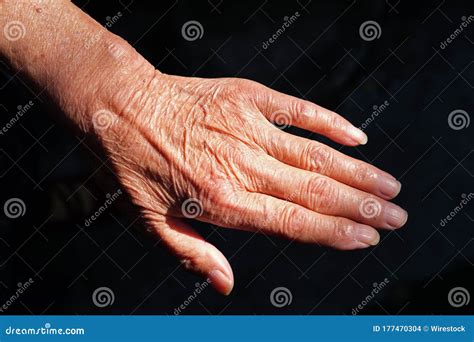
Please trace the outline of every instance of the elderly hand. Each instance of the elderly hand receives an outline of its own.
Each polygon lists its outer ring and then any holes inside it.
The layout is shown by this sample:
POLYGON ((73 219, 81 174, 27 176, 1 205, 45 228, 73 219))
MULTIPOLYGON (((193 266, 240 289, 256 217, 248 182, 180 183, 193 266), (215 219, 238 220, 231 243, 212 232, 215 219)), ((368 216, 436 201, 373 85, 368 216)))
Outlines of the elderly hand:
MULTIPOLYGON (((394 229, 406 224, 407 212, 388 201, 397 195, 401 185, 395 178, 371 165, 347 156, 321 143, 288 134, 275 126, 293 125, 325 136, 339 143, 354 146, 368 142, 365 134, 340 116, 315 104, 277 92, 255 82, 241 79, 206 79, 171 76, 160 73, 120 38, 101 36, 96 43, 103 49, 86 63, 93 64, 74 73, 74 80, 58 77, 46 88, 54 101, 76 127, 99 143, 121 186, 126 192, 134 209, 138 210, 147 229, 157 235, 174 252, 185 267, 207 277, 219 292, 226 294, 230 292, 234 282, 231 267, 221 252, 202 238, 192 227, 192 219, 226 227, 277 235, 290 239, 344 249, 364 248, 378 244, 379 236, 375 228, 394 229)), ((29 65, 26 73, 40 85, 51 79, 51 72, 46 74, 29 65)), ((66 10, 62 13, 78 16, 77 9, 66 10)), ((83 20, 92 27, 91 19, 83 20)))
POLYGON ((97 135, 114 167, 118 179, 145 220, 147 228, 155 232, 178 257, 186 267, 210 279, 216 288, 223 293, 229 293, 233 285, 232 270, 225 257, 213 246, 205 241, 191 226, 188 219, 194 219, 225 227, 278 235, 303 242, 315 243, 341 249, 365 248, 378 243, 380 237, 374 228, 394 229, 402 226, 407 219, 406 211, 387 201, 398 194, 401 185, 392 176, 366 163, 349 157, 321 143, 291 135, 272 125, 272 121, 279 125, 294 125, 326 136, 340 143, 353 146, 367 141, 366 135, 337 114, 309 102, 276 92, 252 81, 231 78, 217 79, 189 78, 165 75, 149 69, 142 82, 135 82, 119 92, 108 108, 99 108, 92 119, 97 135))

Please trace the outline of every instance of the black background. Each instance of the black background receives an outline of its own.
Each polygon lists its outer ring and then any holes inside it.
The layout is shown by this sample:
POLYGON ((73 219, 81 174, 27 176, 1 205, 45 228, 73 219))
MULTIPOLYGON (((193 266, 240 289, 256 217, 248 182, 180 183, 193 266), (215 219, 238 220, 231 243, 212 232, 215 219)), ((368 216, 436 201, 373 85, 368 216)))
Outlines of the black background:
MULTIPOLYGON (((474 295, 474 208, 471 202, 444 227, 439 224, 462 200, 462 195, 474 192, 473 124, 457 131, 448 125, 448 115, 459 108, 472 115, 474 75, 473 22, 443 50, 439 45, 460 26, 463 16, 473 15, 472 1, 264 1, 122 1, 80 1, 74 2, 102 24, 121 11, 122 17, 109 29, 127 40, 162 72, 187 76, 212 77, 236 76, 255 80, 280 91, 310 100, 338 112, 359 127, 376 107, 388 100, 389 106, 366 128, 369 144, 359 148, 342 148, 315 135, 290 128, 291 132, 323 141, 346 153, 369 162, 395 175, 404 185, 396 202, 409 211, 409 221, 403 229, 390 233, 382 232, 382 241, 377 247, 363 251, 341 252, 260 235, 201 225, 201 232, 230 259, 236 279, 234 291, 226 298, 207 288, 184 310, 182 314, 349 314, 372 291, 373 285, 387 278, 389 283, 359 314, 472 314, 473 303, 455 309, 448 303, 448 292, 455 287, 463 287, 474 295), (289 288, 293 298, 290 305, 278 309, 270 303, 270 291, 279 286, 289 288), (184 40, 180 28, 189 20, 198 20, 204 29, 202 38, 194 41, 184 40), (359 27, 367 20, 375 20, 381 27, 381 37, 368 42, 360 38, 359 27), (269 47, 263 50, 262 45, 296 10, 301 16, 269 47)), ((199 279, 183 270, 158 242, 148 240, 129 226, 131 222, 115 210, 109 211, 90 227, 84 227, 84 219, 105 201, 92 177, 96 170, 86 161, 91 155, 80 138, 72 135, 49 117, 41 96, 16 76, 5 64, 1 64, 0 95, 1 126, 13 117, 17 107, 33 100, 34 106, 0 140, 0 158, 1 204, 11 197, 21 198, 26 204, 25 216, 11 220, 0 211, 0 289, 2 304, 30 277, 35 281, 5 312, 11 314, 170 314, 192 294, 199 279), (111 306, 98 309, 91 300, 92 292, 103 285, 114 291, 115 301, 111 306)))

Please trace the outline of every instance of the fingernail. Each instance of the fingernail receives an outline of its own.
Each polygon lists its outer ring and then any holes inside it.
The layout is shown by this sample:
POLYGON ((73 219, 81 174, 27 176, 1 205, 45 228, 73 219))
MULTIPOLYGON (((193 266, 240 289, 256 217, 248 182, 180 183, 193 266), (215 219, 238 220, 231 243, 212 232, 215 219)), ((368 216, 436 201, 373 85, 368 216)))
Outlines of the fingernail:
POLYGON ((367 135, 361 130, 353 126, 349 126, 349 128, 347 132, 351 139, 355 140, 358 143, 362 145, 364 145, 367 143, 368 139, 367 135))
POLYGON ((391 176, 385 176, 385 175, 380 177, 378 183, 380 194, 385 198, 393 198, 398 195, 401 189, 401 183, 391 176))
POLYGON ((374 229, 370 227, 363 225, 358 225, 355 230, 354 233, 355 239, 360 242, 373 246, 378 244, 380 239, 378 232, 374 229))
POLYGON ((233 281, 221 271, 219 270, 214 270, 209 273, 208 278, 209 281, 216 290, 226 295, 227 295, 232 291, 233 285, 233 281))
POLYGON ((399 228, 403 226, 406 222, 408 218, 408 213, 403 209, 393 204, 389 204, 385 209, 384 215, 387 223, 391 228, 399 228))

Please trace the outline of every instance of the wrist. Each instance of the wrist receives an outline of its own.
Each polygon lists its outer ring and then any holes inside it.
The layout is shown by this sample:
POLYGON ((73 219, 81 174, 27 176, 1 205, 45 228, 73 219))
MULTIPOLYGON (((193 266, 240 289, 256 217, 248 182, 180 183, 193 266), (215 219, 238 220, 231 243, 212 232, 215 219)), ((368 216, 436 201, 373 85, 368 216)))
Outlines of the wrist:
POLYGON ((124 115, 127 110, 127 106, 133 102, 133 98, 138 95, 139 90, 152 81, 158 73, 151 64, 147 61, 129 44, 121 38, 109 32, 106 32, 100 35, 100 39, 94 43, 94 51, 91 55, 85 54, 76 60, 81 66, 68 74, 57 76, 61 79, 59 87, 53 92, 62 96, 67 94, 67 101, 61 106, 63 111, 70 114, 70 116, 83 132, 90 133, 96 131, 94 124, 94 115, 99 111, 109 111, 117 115, 124 115))
POLYGON ((74 125, 87 132, 91 130, 92 114, 103 108, 120 107, 120 101, 132 95, 125 94, 133 83, 142 82, 156 74, 154 68, 123 39, 111 33, 68 1, 59 1, 37 2, 22 0, 0 2, 0 27, 5 32, 0 38, 0 53, 10 65, 35 85, 39 94, 46 94, 54 105, 60 109, 74 125))

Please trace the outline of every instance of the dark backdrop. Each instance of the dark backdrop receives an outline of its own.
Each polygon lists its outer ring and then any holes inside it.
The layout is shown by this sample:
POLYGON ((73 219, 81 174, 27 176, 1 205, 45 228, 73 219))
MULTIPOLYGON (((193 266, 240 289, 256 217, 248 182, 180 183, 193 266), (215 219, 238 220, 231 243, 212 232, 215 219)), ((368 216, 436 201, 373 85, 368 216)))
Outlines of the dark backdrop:
MULTIPOLYGON (((201 230, 230 260, 236 279, 234 291, 226 298, 208 288, 187 303, 184 314, 349 314, 366 299, 361 314, 472 314, 473 304, 451 305, 447 294, 458 286, 464 294, 474 294, 474 205, 468 201, 474 185, 473 124, 468 125, 474 104, 473 22, 455 32, 473 13, 472 1, 322 1, 308 0, 271 2, 266 0, 248 1, 117 1, 76 1, 79 6, 101 23, 114 22, 110 30, 126 39, 161 71, 172 74, 206 77, 238 76, 253 79, 278 90, 312 101, 338 112, 357 125, 362 125, 370 117, 375 118, 365 127, 370 144, 359 148, 334 147, 393 173, 404 185, 396 202, 409 211, 408 224, 398 232, 382 232, 381 244, 368 250, 343 252, 286 241, 276 238, 201 225, 201 230), (197 20, 203 27, 202 38, 192 41, 185 40, 180 29, 190 20, 197 20), (270 294, 276 287, 285 287, 292 297, 292 302, 281 308, 272 305, 270 294), (296 11, 300 16, 265 49, 263 45, 296 11), (361 34, 358 29, 368 20, 378 23, 376 40, 361 34), (367 298, 382 282, 387 285, 372 298, 367 298), (440 221, 452 212, 454 217, 444 225, 440 221), (454 39, 444 47, 440 44, 452 35, 454 39), (458 208, 464 197, 467 203, 458 208)), ((94 181, 95 170, 87 161, 86 155, 91 156, 79 138, 71 135, 49 118, 41 97, 1 63, 0 96, 1 127, 31 100, 34 104, 8 132, 0 136, 0 205, 11 198, 20 198, 26 205, 22 216, 13 220, 0 211, 0 290, 2 304, 31 278, 33 282, 3 313, 44 314, 171 314, 193 294, 200 279, 185 272, 160 244, 142 237, 117 210, 109 210, 93 225, 85 228, 84 219, 105 201, 94 181), (108 287, 115 297, 112 304, 102 308, 94 305, 93 294, 98 287, 108 287)), ((320 137, 289 128, 292 132, 328 142, 320 137)))

